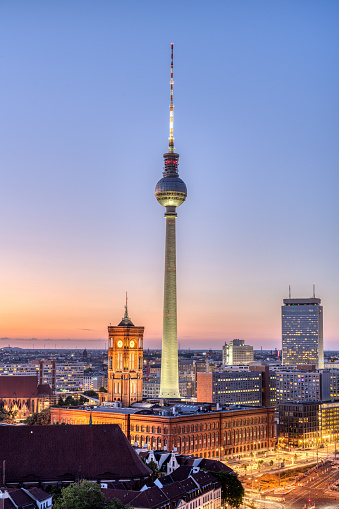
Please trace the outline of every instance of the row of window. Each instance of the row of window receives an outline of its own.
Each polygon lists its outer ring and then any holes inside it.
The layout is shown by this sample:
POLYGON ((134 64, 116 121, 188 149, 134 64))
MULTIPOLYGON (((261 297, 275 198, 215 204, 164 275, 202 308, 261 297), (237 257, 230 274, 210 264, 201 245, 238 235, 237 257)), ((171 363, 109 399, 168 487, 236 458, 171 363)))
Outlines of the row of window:
MULTIPOLYGON (((177 431, 175 426, 172 429, 172 434, 176 435, 176 430, 178 434, 180 434, 201 431, 220 428, 218 422, 211 422, 213 423, 197 424, 193 424, 185 426, 178 426, 177 431)), ((229 428, 233 427, 249 425, 258 424, 263 424, 268 422, 267 417, 258 417, 260 418, 243 419, 232 421, 224 422, 224 428, 229 428)), ((131 431, 152 433, 163 434, 168 434, 168 428, 164 426, 163 430, 160 426, 157 427, 153 426, 135 425, 131 424, 131 431)), ((271 416, 271 421, 272 423, 275 417, 271 416)))

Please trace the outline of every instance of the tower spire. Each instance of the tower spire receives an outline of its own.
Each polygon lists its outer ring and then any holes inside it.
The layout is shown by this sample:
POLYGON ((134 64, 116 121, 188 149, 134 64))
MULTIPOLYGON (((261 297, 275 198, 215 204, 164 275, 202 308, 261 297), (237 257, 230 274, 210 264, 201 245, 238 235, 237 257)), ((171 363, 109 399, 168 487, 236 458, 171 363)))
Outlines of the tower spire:
POLYGON ((124 316, 119 324, 119 326, 134 326, 134 325, 128 315, 128 302, 127 291, 126 293, 126 297, 125 304, 124 308, 125 308, 124 316))
POLYGON ((173 99, 173 83, 174 85, 173 76, 173 43, 171 43, 171 70, 170 91, 170 126, 169 139, 169 143, 168 152, 174 152, 175 150, 174 144, 173 129, 173 112, 174 108, 173 99))
POLYGON ((127 290, 126 293, 126 302, 124 308, 125 306, 125 310, 124 319, 128 319, 129 318, 128 315, 128 303, 127 290))

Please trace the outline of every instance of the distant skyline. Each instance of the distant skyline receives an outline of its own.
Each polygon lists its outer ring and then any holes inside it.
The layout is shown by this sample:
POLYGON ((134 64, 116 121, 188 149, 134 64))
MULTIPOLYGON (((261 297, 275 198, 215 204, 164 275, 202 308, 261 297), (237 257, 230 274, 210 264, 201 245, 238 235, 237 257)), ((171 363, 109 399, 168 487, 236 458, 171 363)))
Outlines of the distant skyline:
POLYGON ((179 172, 188 187, 188 198, 178 211, 177 236, 178 340, 182 348, 220 348, 224 341, 239 338, 259 349, 281 348, 281 306, 291 284, 293 297, 311 297, 313 282, 324 307, 324 350, 336 350, 339 337, 338 141, 339 125, 339 37, 338 33, 339 5, 337 1, 292 0, 186 1, 173 0, 171 5, 153 0, 121 2, 112 0, 56 2, 3 0, 0 5, 0 62, 2 81, 0 136, 0 160, 2 193, 0 271, 0 339, 0 347, 47 341, 61 346, 74 339, 80 348, 106 341, 107 325, 122 320, 125 291, 129 294, 129 313, 134 325, 145 325, 144 348, 160 347, 162 326, 163 267, 165 238, 163 210, 154 197, 155 183, 162 177, 163 153, 168 149, 170 45, 174 41, 174 144, 180 156, 179 172), (23 338, 22 344, 14 345, 15 338, 23 338))

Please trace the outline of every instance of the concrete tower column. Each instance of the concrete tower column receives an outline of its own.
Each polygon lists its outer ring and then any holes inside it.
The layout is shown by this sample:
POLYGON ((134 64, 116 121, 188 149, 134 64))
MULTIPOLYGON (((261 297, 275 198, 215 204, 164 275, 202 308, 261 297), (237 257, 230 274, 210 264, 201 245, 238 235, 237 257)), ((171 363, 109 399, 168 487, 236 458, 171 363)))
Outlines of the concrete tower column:
POLYGON ((178 374, 178 354, 177 331, 177 310, 176 287, 176 234, 175 230, 176 224, 176 212, 170 211, 165 213, 166 223, 165 267, 164 278, 164 296, 163 319, 163 335, 162 350, 161 371, 160 398, 180 398, 178 374))

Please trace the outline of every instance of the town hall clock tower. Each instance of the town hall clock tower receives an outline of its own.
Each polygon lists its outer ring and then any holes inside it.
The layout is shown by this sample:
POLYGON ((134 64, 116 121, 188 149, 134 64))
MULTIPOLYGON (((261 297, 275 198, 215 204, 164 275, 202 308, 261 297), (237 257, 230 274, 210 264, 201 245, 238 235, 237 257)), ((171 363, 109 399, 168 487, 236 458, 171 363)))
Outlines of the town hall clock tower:
POLYGON ((112 401, 121 402, 124 407, 128 407, 133 403, 142 401, 143 367, 143 341, 144 327, 134 326, 131 320, 128 316, 127 303, 127 295, 126 297, 125 314, 118 326, 108 326, 108 392, 105 399, 112 401))

